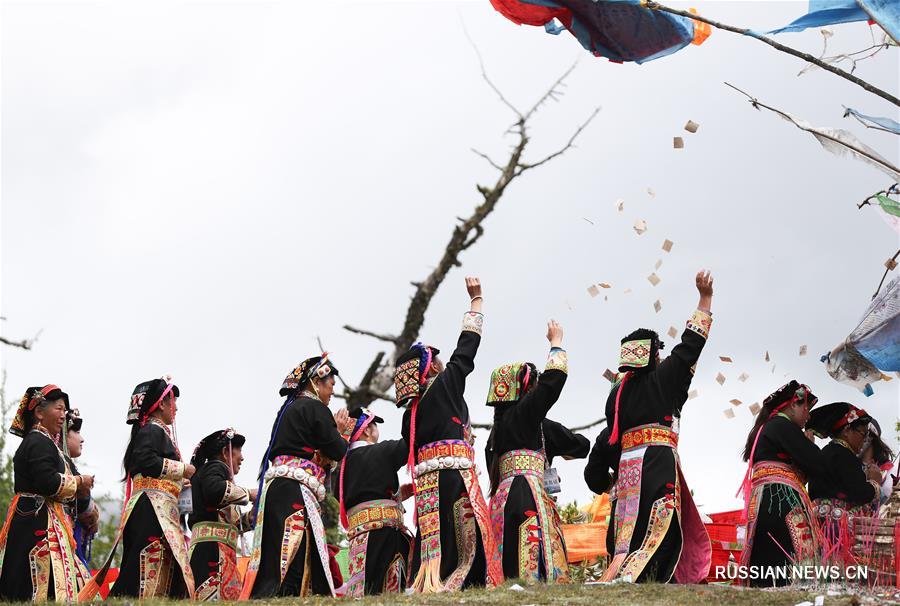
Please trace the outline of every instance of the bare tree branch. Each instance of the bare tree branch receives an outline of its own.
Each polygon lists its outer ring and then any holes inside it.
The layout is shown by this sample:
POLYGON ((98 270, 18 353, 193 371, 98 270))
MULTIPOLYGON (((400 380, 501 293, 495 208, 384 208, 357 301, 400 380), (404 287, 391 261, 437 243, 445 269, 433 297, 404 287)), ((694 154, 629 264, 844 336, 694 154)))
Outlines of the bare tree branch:
MULTIPOLYGON (((575 427, 569 429, 574 432, 581 431, 592 428, 598 425, 606 424, 606 419, 607 418, 603 417, 590 423, 581 426, 575 427)), ((493 425, 492 423, 471 423, 472 427, 476 429, 483 429, 488 430, 492 429, 493 425)))
POLYGON ((565 80, 574 70, 578 64, 578 60, 576 60, 553 84, 525 115, 522 120, 526 121, 535 114, 542 105, 549 100, 558 101, 564 94, 560 89, 566 87, 565 80))
POLYGON ((559 150, 547 156, 538 162, 530 164, 520 163, 516 172, 516 176, 520 175, 527 170, 540 166, 550 161, 563 154, 571 148, 574 147, 574 143, 576 139, 580 134, 590 123, 594 119, 601 109, 601 107, 597 106, 586 121, 579 126, 570 138, 566 145, 559 150))
POLYGON ((721 23, 684 10, 674 9, 660 4, 652 0, 644 0, 643 4, 646 8, 681 16, 708 24, 719 29, 748 36, 758 40, 780 51, 816 65, 820 68, 835 74, 888 101, 895 105, 900 107, 900 99, 841 69, 809 54, 784 45, 770 38, 745 28, 741 28, 721 23))
POLYGON ((489 162, 491 166, 499 171, 503 172, 503 168, 497 164, 486 154, 476 149, 472 148, 471 151, 477 155, 483 158, 488 162, 489 162))
POLYGON ((372 337, 379 340, 391 343, 397 343, 398 336, 381 334, 347 325, 344 325, 343 328, 348 331, 353 333, 372 337))
POLYGON ((492 186, 476 185, 482 200, 469 217, 457 217, 458 223, 454 226, 440 259, 424 280, 411 282, 415 290, 410 301, 401 331, 396 336, 376 333, 344 325, 346 330, 394 344, 392 352, 380 352, 357 388, 347 388, 344 395, 351 409, 367 405, 377 399, 394 401, 387 393, 393 383, 394 361, 409 349, 418 337, 429 305, 450 270, 461 265, 460 255, 480 240, 484 234, 483 222, 493 212, 508 186, 525 171, 551 161, 572 147, 575 140, 601 109, 596 108, 586 122, 578 127, 564 148, 535 163, 525 163, 522 156, 530 140, 527 134, 527 121, 546 100, 558 97, 565 78, 573 71, 574 65, 568 68, 538 100, 529 112, 524 115, 512 105, 488 77, 479 51, 470 38, 469 39, 478 56, 483 78, 496 93, 502 102, 513 111, 518 120, 506 132, 516 137, 504 164, 499 164, 478 150, 471 150, 485 159, 500 172, 492 186))
POLYGON ((462 22, 462 27, 464 34, 475 52, 478 59, 482 77, 489 86, 498 96, 502 103, 503 103, 520 119, 525 119, 521 113, 513 104, 508 101, 500 90, 491 80, 488 76, 485 68, 483 59, 479 49, 470 36, 464 22, 462 22))
POLYGON ((16 341, 0 336, 0 343, 10 346, 26 350, 30 350, 37 341, 43 330, 42 328, 33 338, 16 341))

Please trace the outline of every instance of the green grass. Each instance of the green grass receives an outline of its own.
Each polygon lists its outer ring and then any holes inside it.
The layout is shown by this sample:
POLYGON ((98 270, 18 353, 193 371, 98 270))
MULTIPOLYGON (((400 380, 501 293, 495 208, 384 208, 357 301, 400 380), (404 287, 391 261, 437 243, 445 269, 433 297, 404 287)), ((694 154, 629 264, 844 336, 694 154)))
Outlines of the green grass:
MULTIPOLYGON (((509 582, 502 587, 492 591, 483 590, 411 596, 369 597, 352 601, 361 606, 376 606, 393 604, 423 606, 531 606, 544 605, 567 606, 690 606, 694 605, 707 606, 767 606, 774 605, 793 606, 804 601, 813 602, 817 595, 825 595, 827 590, 771 590, 747 589, 714 585, 699 585, 689 586, 654 584, 633 585, 619 584, 600 586, 571 585, 559 586, 526 586, 524 591, 509 590, 509 582)), ((825 596, 825 606, 856 606, 860 604, 896 604, 900 602, 871 597, 861 600, 853 595, 825 596)), ((253 601, 248 604, 271 604, 276 605, 301 604, 316 606, 336 604, 331 597, 313 597, 303 599, 293 598, 253 601)), ((146 600, 139 604, 143 606, 173 602, 158 600, 146 600)), ((115 605, 125 601, 113 601, 115 605)))

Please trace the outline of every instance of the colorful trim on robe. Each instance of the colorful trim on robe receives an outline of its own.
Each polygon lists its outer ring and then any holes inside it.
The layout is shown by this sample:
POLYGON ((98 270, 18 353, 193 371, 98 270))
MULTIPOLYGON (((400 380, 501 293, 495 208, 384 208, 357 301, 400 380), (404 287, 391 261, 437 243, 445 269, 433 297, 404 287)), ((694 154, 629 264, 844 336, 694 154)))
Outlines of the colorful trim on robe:
POLYGON ((564 540, 561 529, 561 522, 555 502, 544 490, 543 479, 545 460, 543 453, 525 449, 506 452, 500 458, 500 482, 490 504, 492 525, 501 557, 506 546, 504 542, 505 510, 510 490, 516 477, 522 477, 530 489, 536 508, 521 526, 518 539, 518 577, 527 580, 539 581, 543 578, 552 583, 568 583, 568 570, 564 540))
POLYGON ((410 585, 416 593, 429 592, 452 591, 461 589, 475 559, 477 542, 477 531, 480 530, 485 551, 487 570, 486 586, 491 589, 503 583, 502 565, 491 528, 489 511, 479 485, 474 462, 474 451, 467 441, 459 440, 443 440, 423 445, 418 452, 418 460, 414 475, 416 512, 421 540, 420 551, 421 563, 416 577, 410 585), (441 525, 439 500, 439 478, 441 470, 455 470, 462 476, 466 491, 453 506, 458 552, 460 556, 456 569, 444 580, 440 579, 441 559, 441 525))
MULTIPOLYGON (((33 601, 46 601, 50 599, 60 602, 71 602, 76 600, 80 589, 88 582, 90 575, 76 553, 76 545, 68 517, 61 502, 46 499, 43 505, 47 507, 48 519, 46 531, 43 537, 35 546, 29 555, 32 574, 33 601), (49 597, 49 585, 52 576, 54 587, 54 595, 49 597)), ((5 558, 9 530, 21 495, 16 493, 11 501, 5 522, 0 533, 0 572, 5 558)), ((35 498, 44 499, 44 496, 26 495, 35 498)))
MULTIPOLYGON (((790 557, 796 565, 814 565, 819 563, 823 539, 814 512, 813 505, 796 469, 788 464, 770 461, 762 461, 753 465, 751 475, 751 491, 749 501, 746 542, 741 558, 741 566, 749 566, 756 531, 756 527, 764 489, 770 485, 781 485, 792 490, 782 492, 781 498, 790 499, 791 508, 784 520, 791 538, 793 551, 790 557)), ((788 545, 781 548, 787 549, 788 545)))
POLYGON ((622 437, 623 448, 616 487, 615 532, 615 550, 611 563, 601 580, 607 582, 619 578, 636 582, 668 532, 674 515, 678 517, 682 538, 682 549, 671 578, 657 580, 668 583, 673 577, 679 583, 694 584, 706 579, 713 556, 709 537, 681 470, 677 449, 678 434, 664 425, 647 424, 625 432, 622 437), (644 457, 649 446, 669 447, 673 450, 675 466, 674 490, 652 504, 646 534, 637 550, 631 552, 631 542, 639 515, 644 457))
POLYGON ((172 577, 172 567, 177 564, 181 570, 190 599, 195 597, 194 581, 184 534, 180 526, 178 502, 180 487, 176 482, 155 478, 146 478, 139 475, 133 478, 133 493, 123 508, 122 517, 115 541, 106 561, 78 595, 78 601, 88 601, 94 599, 105 580, 111 566, 112 560, 118 546, 122 539, 127 522, 140 497, 146 495, 151 504, 159 524, 163 532, 163 537, 147 546, 141 556, 141 566, 140 599, 166 596, 167 587, 172 577))
MULTIPOLYGON (((344 597, 363 597, 365 594, 367 551, 370 532, 384 528, 392 528, 404 534, 412 541, 412 536, 403 523, 403 510, 400 504, 392 499, 366 501, 350 509, 348 517, 349 523, 347 534, 349 541, 349 578, 339 593, 344 597)), ((410 554, 405 558, 396 558, 388 567, 386 576, 382 581, 382 593, 400 593, 403 589, 399 581, 410 566, 410 554)))
MULTIPOLYGON (((322 520, 318 496, 324 497, 324 484, 325 470, 308 460, 299 457, 279 456, 273 461, 274 465, 267 470, 262 492, 259 498, 259 507, 254 535, 253 546, 240 599, 245 600, 250 598, 260 566, 266 496, 272 481, 278 478, 287 478, 298 482, 303 500, 303 506, 288 517, 284 523, 280 563, 280 580, 283 584, 288 569, 295 557, 303 540, 312 540, 315 544, 332 597, 336 595, 335 587, 329 564, 329 554, 325 538, 325 529, 322 520), (313 490, 322 487, 314 494, 313 490)), ((304 596, 306 591, 304 587, 300 597, 304 596)))

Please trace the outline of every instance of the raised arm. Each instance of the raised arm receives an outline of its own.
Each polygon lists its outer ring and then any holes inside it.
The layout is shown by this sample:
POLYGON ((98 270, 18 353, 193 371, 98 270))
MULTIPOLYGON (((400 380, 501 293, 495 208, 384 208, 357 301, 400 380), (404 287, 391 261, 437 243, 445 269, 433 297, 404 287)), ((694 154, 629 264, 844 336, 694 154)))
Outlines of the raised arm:
POLYGON ((712 322, 711 307, 713 292, 713 278, 708 271, 701 270, 695 277, 695 282, 699 295, 699 300, 697 308, 688 322, 679 343, 674 346, 669 356, 658 365, 657 376, 662 384, 678 390, 686 392, 693 374, 694 368, 706 343, 712 322))
POLYGON ((465 379, 474 369, 474 359, 480 344, 483 320, 483 316, 481 312, 483 300, 481 285, 479 279, 474 277, 466 277, 466 286, 470 299, 470 310, 465 314, 459 339, 456 348, 448 361, 446 366, 436 379, 455 398, 461 398, 465 388, 465 379))
POLYGON ((567 378, 568 365, 567 352, 562 348, 563 328, 555 321, 551 319, 548 324, 547 337, 551 347, 545 367, 535 387, 523 397, 517 408, 522 417, 533 423, 537 423, 544 419, 551 408, 558 400, 567 378))

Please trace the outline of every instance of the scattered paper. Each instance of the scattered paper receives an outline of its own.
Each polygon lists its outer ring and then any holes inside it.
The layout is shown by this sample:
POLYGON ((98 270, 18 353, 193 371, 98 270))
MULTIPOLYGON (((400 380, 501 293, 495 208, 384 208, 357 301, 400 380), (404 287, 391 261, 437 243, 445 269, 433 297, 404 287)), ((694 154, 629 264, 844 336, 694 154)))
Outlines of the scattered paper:
POLYGON ((750 405, 749 409, 751 413, 755 416, 760 410, 762 406, 758 403, 754 403, 750 405))
POLYGON ((699 124, 694 122, 690 120, 685 124, 684 129, 687 131, 691 133, 696 133, 699 127, 699 124))
POLYGON ((732 399, 731 398, 730 403, 735 406, 740 406, 742 403, 742 401, 738 399, 732 399))
POLYGON ((647 229, 647 225, 646 221, 642 219, 639 219, 635 221, 633 228, 638 235, 642 235, 647 229))
POLYGON ((768 362, 770 361, 770 356, 768 351, 766 351, 765 356, 765 361, 768 362))
POLYGON ((724 410, 725 417, 731 419, 731 418, 735 418, 735 414, 733 409, 729 408, 724 410))
POLYGON ((814 602, 814 606, 824 606, 824 595, 820 595, 815 598, 814 602))
POLYGON ((692 390, 688 392, 688 399, 693 399, 697 397, 698 395, 698 391, 696 390, 692 390))
POLYGON ((773 375, 775 372, 775 370, 777 365, 775 364, 773 364, 771 371, 773 375))
POLYGON ((629 288, 626 288, 623 292, 623 294, 628 294, 632 292, 633 291, 629 288))
POLYGON ((737 380, 740 382, 745 382, 749 377, 750 376, 746 373, 741 373, 737 380))
POLYGON ((619 198, 616 202, 616 207, 619 212, 622 212, 624 208, 624 200, 619 198))
POLYGON ((801 345, 799 351, 799 356, 805 356, 807 353, 807 345, 801 345))
POLYGON ((660 268, 663 262, 662 259, 659 259, 655 264, 654 269, 657 270, 660 268))
POLYGON ((647 190, 648 195, 651 197, 655 197, 656 194, 654 190, 653 189, 648 187, 647 190))
POLYGON ((891 381, 893 378, 886 374, 882 373, 881 375, 881 379, 885 381, 891 381))
POLYGON ((605 302, 608 301, 608 296, 604 296, 604 300, 605 302))
POLYGON ((732 363, 733 361, 731 357, 725 356, 719 356, 719 358, 722 362, 727 363, 732 363))
POLYGON ((659 313, 661 310, 661 303, 658 299, 657 301, 655 301, 653 306, 656 312, 659 313))
POLYGON ((677 337, 678 333, 677 329, 673 326, 670 326, 670 327, 667 332, 668 336, 673 339, 677 337))
POLYGON ((608 283, 602 282, 598 284, 602 288, 607 289, 611 288, 611 285, 608 283))
POLYGON ((684 148, 684 141, 682 137, 674 137, 673 141, 673 145, 675 149, 680 149, 684 148))
POLYGON ((814 606, 813 602, 805 601, 804 601, 794 605, 797 606, 814 606))
POLYGON ((659 277, 654 273, 650 273, 652 274, 648 277, 648 281, 654 286, 655 286, 661 281, 659 277))
POLYGON ((662 249, 666 252, 670 252, 674 243, 666 238, 662 246, 662 249))
MULTIPOLYGON (((511 585, 508 589, 512 591, 524 591, 524 588, 520 585, 516 583, 516 584, 511 585)), ((809 605, 812 606, 812 604, 809 605)))
POLYGON ((584 220, 592 225, 594 225, 594 223, 590 220, 584 217, 582 217, 583 219, 584 220))
POLYGON ((715 379, 720 385, 723 385, 726 380, 726 378, 722 373, 718 373, 715 379))
POLYGON ((591 297, 595 297, 599 295, 599 288, 595 285, 591 285, 587 290, 591 297))
POLYGON ((612 383, 615 380, 616 374, 611 371, 611 370, 607 368, 604 372, 602 376, 607 380, 612 383))

